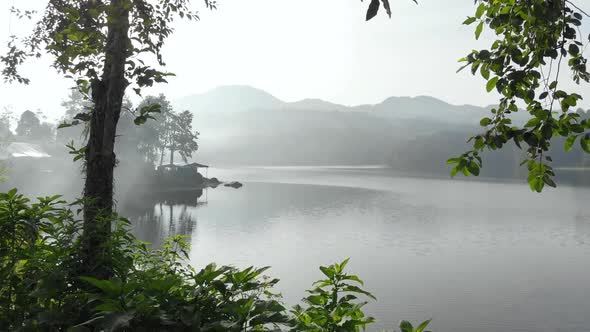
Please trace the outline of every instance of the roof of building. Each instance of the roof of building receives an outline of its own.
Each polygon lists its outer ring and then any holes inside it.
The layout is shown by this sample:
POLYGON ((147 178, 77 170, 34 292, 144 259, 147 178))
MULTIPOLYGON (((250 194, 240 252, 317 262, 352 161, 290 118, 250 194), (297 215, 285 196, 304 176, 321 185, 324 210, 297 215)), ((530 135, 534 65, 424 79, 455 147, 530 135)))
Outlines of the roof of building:
POLYGON ((200 168, 209 168, 209 166, 207 165, 202 164, 194 162, 190 164, 189 165, 200 168))
POLYGON ((37 144, 20 142, 11 142, 4 146, 0 146, 0 159, 20 158, 24 157, 33 158, 47 158, 52 156, 44 151, 42 147, 37 144))
POLYGON ((202 164, 194 162, 193 163, 187 164, 167 164, 159 166, 158 168, 202 168, 209 168, 209 166, 207 165, 202 164))

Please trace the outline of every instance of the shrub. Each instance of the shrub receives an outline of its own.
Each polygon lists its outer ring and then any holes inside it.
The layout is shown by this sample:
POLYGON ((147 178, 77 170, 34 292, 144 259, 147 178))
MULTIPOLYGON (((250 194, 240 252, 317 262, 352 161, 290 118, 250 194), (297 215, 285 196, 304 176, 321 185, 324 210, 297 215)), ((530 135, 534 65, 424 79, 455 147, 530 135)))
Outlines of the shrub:
MULTIPOLYGON (((367 301, 360 301, 357 296, 375 297, 358 286, 364 285, 357 276, 346 274, 344 269, 348 261, 320 268, 326 279, 317 281, 304 300, 304 306, 296 306, 289 312, 282 303, 280 295, 271 292, 278 281, 265 275, 268 267, 239 269, 234 267, 211 264, 198 271, 186 263, 189 248, 182 236, 175 236, 167 240, 163 246, 155 250, 131 235, 129 221, 116 215, 106 219, 115 225, 106 245, 113 276, 108 280, 101 280, 81 275, 81 223, 73 210, 80 202, 68 206, 59 196, 40 198, 35 204, 15 190, 0 194, 0 277, 4 281, 0 286, 0 330, 43 331, 260 331, 281 330, 330 332, 334 331, 353 332, 364 330, 374 319, 366 316, 362 309, 367 301)), ((423 332, 427 322, 414 329, 407 321, 399 325, 403 332, 423 332)))

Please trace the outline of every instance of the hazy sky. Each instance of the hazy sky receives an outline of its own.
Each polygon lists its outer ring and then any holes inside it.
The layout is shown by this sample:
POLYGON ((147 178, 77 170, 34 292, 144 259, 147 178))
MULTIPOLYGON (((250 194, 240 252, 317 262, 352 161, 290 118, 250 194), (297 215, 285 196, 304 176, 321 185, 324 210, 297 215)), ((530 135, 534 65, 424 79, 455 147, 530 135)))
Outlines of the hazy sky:
MULTIPOLYGON (((363 21, 367 3, 356 0, 219 0, 219 9, 212 12, 203 9, 202 1, 193 0, 193 6, 201 11, 201 22, 183 22, 176 25, 176 31, 165 46, 165 59, 168 65, 167 69, 178 74, 169 84, 157 86, 151 93, 165 92, 170 99, 206 91, 219 85, 246 84, 265 90, 283 100, 293 101, 305 98, 319 98, 348 105, 379 102, 390 96, 430 95, 451 103, 485 105, 495 103, 498 95, 485 93, 483 80, 466 72, 456 74, 457 60, 472 49, 486 47, 490 42, 474 40, 472 27, 461 26, 461 22, 474 11, 473 0, 421 0, 418 6, 410 0, 392 0, 393 17, 389 20, 384 13, 370 22, 363 21)), ((0 107, 10 105, 16 114, 28 109, 45 111, 50 121, 64 114, 59 105, 66 96, 71 83, 58 75, 49 65, 49 58, 30 62, 23 70, 33 79, 30 86, 0 84, 0 107)), ((0 42, 3 46, 9 34, 9 9, 13 0, 0 0, 0 42)), ((15 0, 20 8, 43 7, 44 0, 15 0)), ((28 24, 12 19, 12 33, 25 33, 28 24)), ((586 85, 576 90, 589 92, 590 87, 586 85)), ((590 102, 585 101, 584 106, 589 108, 590 102)))

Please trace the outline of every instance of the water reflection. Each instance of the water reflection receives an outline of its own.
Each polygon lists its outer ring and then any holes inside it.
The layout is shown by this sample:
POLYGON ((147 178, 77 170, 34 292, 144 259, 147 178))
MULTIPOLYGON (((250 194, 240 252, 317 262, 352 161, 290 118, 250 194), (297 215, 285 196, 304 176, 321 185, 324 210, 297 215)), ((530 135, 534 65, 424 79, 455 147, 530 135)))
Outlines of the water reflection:
MULTIPOLYGON (((334 174, 299 174, 288 179, 292 184, 249 182, 240 190, 222 187, 205 193, 193 192, 167 193, 125 204, 124 215, 130 216, 141 239, 157 243, 171 234, 189 235, 192 245, 191 262, 197 267, 213 261, 223 264, 272 266, 271 274, 282 279, 279 288, 288 303, 297 303, 314 279, 321 277, 316 266, 351 257, 350 268, 364 277, 368 289, 378 294, 379 301, 366 307, 381 322, 376 328, 390 330, 401 317, 417 321, 434 316, 433 330, 461 332, 510 330, 537 332, 562 330, 583 331, 590 325, 590 304, 586 296, 590 294, 588 260, 590 253, 590 214, 585 210, 590 193, 587 189, 565 187, 539 195, 532 194, 522 185, 415 179, 356 174, 352 177, 341 172, 334 174)), ((286 179, 282 174, 255 174, 255 181, 286 179)))
POLYGON ((165 239, 173 235, 183 235, 187 237, 187 241, 190 242, 193 234, 196 230, 197 224, 197 214, 195 209, 203 205, 207 204, 206 191, 198 189, 196 190, 166 191, 148 193, 125 200, 123 204, 119 206, 119 211, 133 222, 135 235, 140 239, 151 243, 155 246, 159 246, 165 239))

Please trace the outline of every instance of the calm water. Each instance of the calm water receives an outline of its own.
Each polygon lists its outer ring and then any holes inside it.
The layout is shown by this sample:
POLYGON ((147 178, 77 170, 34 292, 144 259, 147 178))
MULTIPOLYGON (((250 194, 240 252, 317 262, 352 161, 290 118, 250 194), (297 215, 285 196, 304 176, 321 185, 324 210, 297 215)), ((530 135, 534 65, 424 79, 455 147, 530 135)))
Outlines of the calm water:
POLYGON ((392 329, 401 318, 419 321, 433 317, 432 329, 437 332, 548 331, 590 331, 590 190, 563 186, 539 195, 531 193, 524 183, 505 184, 399 177, 384 168, 294 168, 211 169, 208 174, 222 179, 243 181, 245 186, 238 190, 222 187, 203 193, 187 192, 156 198, 146 205, 123 207, 123 213, 136 219, 136 233, 142 238, 156 243, 168 235, 180 233, 188 235, 192 244, 192 263, 199 267, 214 260, 220 264, 271 266, 270 274, 281 279, 280 290, 289 304, 295 304, 321 275, 317 267, 350 257, 349 271, 360 276, 379 299, 366 308, 379 322, 373 330, 392 329))

